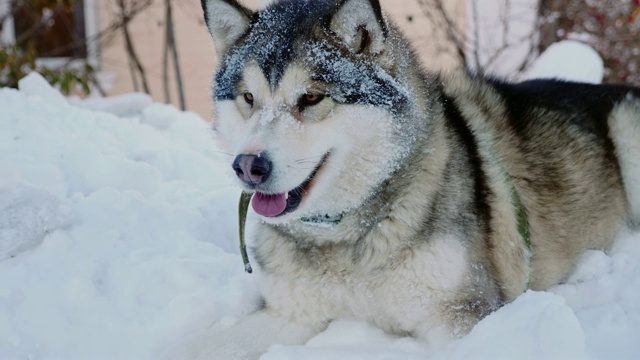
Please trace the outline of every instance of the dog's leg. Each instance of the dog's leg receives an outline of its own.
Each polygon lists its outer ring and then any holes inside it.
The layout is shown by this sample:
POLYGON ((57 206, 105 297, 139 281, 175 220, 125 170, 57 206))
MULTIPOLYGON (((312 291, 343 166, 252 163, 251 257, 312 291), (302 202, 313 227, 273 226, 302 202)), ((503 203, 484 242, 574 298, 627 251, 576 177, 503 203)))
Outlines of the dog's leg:
POLYGON ((543 254, 534 252, 532 259, 532 269, 529 288, 536 291, 542 291, 563 281, 574 266, 579 256, 579 252, 570 254, 559 251, 556 252, 548 251, 543 254))
POLYGON ((427 344, 432 351, 437 351, 449 344, 455 339, 459 338, 467 334, 482 317, 464 308, 472 306, 463 302, 458 305, 453 305, 447 302, 442 304, 442 311, 438 314, 423 321, 411 332, 416 338, 427 344))
POLYGON ((427 343, 432 350, 438 350, 451 343, 452 340, 462 337, 469 333, 474 326, 482 319, 501 306, 502 302, 490 295, 490 290, 483 294, 476 293, 479 289, 474 290, 454 293, 450 293, 449 300, 441 301, 435 305, 430 317, 424 319, 417 324, 416 328, 411 331, 415 337, 427 343), (464 292, 468 294, 463 295, 464 292))
POLYGON ((210 360, 243 359, 257 359, 274 344, 285 345, 297 345, 302 344, 325 328, 327 324, 306 324, 289 320, 265 309, 249 315, 232 325, 218 323, 206 330, 178 341, 170 346, 169 350, 161 353, 162 359, 206 359, 210 360))
POLYGON ((640 99, 628 99, 616 107, 613 111, 609 119, 610 135, 614 142, 629 205, 631 224, 637 227, 640 226, 640 99))

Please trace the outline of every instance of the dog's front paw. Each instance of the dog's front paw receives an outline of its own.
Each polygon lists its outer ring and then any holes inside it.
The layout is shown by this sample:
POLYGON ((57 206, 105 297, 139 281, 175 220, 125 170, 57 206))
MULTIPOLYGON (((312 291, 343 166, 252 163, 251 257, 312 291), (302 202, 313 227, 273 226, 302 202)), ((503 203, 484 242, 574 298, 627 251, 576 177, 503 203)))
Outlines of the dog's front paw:
POLYGON ((214 360, 223 359, 258 359, 272 344, 289 345, 301 345, 327 325, 322 323, 311 325, 294 322, 279 316, 274 316, 262 310, 241 319, 237 324, 229 325, 219 323, 208 329, 175 341, 159 354, 161 359, 210 359, 214 360))

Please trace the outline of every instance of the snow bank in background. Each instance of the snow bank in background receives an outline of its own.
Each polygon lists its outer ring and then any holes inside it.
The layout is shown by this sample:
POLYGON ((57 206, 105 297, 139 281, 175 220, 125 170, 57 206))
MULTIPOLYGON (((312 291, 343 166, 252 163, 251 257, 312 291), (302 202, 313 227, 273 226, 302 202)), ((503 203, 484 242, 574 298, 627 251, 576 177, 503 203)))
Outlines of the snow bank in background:
MULTIPOLYGON (((35 74, 22 81, 23 90, 0 89, 0 285, 0 358, 61 359, 151 359, 158 348, 174 339, 200 331, 222 319, 236 318, 256 309, 260 300, 255 276, 245 274, 237 248, 236 231, 238 190, 230 184, 228 159, 214 147, 209 126, 194 114, 180 112, 171 106, 151 104, 137 95, 83 105, 94 110, 82 109, 63 98, 35 74), (126 105, 131 109, 125 117, 112 115, 126 105)), ((620 238, 609 255, 597 250, 586 254, 570 281, 547 292, 529 292, 486 318, 466 337, 435 353, 414 339, 391 336, 363 322, 341 320, 302 346, 273 346, 263 359, 417 359, 516 358, 639 359, 640 351, 640 232, 620 238)))
POLYGON ((150 95, 142 93, 132 93, 130 94, 120 95, 107 98, 91 98, 83 100, 71 99, 71 103, 81 108, 109 113, 122 117, 132 117, 140 114, 143 109, 149 106, 153 103, 152 97, 150 95))
POLYGON ((589 46, 578 41, 570 40, 566 40, 550 45, 523 75, 521 80, 526 80, 538 78, 554 78, 571 81, 583 82, 597 84, 602 81, 604 73, 604 63, 596 51, 589 46))

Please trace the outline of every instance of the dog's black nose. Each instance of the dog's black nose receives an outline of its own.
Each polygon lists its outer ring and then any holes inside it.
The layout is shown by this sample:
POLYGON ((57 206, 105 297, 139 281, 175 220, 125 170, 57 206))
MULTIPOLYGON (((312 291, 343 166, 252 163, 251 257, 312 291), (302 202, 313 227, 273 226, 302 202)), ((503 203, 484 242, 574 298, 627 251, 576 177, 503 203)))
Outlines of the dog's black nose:
POLYGON ((265 155, 256 155, 242 154, 237 156, 232 165, 232 167, 240 180, 250 185, 257 185, 265 182, 271 173, 272 165, 271 163, 265 155))

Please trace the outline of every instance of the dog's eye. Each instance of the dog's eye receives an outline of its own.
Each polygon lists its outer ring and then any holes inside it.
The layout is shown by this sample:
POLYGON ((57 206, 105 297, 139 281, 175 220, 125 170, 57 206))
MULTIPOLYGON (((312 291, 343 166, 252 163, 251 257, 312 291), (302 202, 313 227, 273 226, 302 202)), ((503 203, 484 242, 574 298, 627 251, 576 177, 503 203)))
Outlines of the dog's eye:
POLYGON ((300 110, 304 110, 304 108, 318 104, 320 102, 324 99, 325 95, 321 94, 308 93, 306 94, 302 95, 298 102, 298 106, 300 110))
POLYGON ((244 99, 247 104, 252 105, 253 105, 254 99, 253 93, 247 92, 243 94, 244 99))

